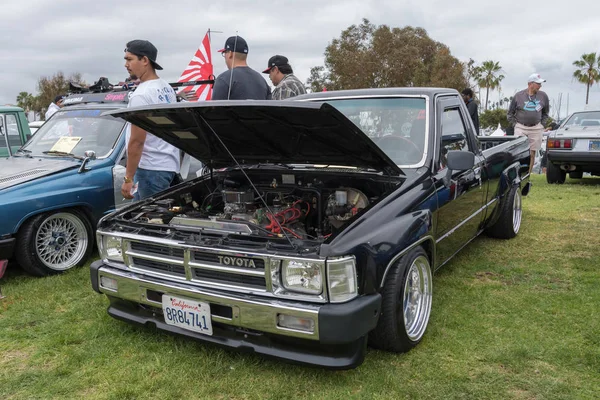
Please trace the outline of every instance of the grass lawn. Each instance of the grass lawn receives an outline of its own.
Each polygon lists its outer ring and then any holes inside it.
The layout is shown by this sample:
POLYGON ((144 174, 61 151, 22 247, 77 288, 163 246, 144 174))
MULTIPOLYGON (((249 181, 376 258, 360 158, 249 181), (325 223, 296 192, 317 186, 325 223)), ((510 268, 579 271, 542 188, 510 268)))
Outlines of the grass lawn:
POLYGON ((76 398, 97 399, 278 399, 301 398, 332 399, 362 398, 423 399, 594 399, 600 398, 600 179, 567 180, 565 185, 547 185, 544 176, 535 175, 532 193, 524 201, 524 215, 520 235, 513 240, 505 241, 480 237, 435 275, 433 310, 428 330, 422 343, 406 355, 370 350, 364 364, 355 370, 337 372, 292 365, 246 353, 239 353, 115 321, 106 314, 107 299, 91 290, 88 267, 49 278, 35 278, 26 275, 13 265, 0 283, 5 299, 0 300, 0 399, 76 398))

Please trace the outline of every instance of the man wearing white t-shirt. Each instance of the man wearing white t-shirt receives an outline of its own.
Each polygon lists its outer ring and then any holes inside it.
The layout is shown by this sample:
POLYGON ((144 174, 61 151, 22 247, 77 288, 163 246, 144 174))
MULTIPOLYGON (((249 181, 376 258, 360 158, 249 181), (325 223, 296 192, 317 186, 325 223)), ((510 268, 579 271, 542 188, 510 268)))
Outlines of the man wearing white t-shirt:
MULTIPOLYGON (((167 189, 180 169, 180 151, 172 145, 134 125, 128 124, 126 135, 127 144, 127 161, 126 172, 121 190, 122 196, 128 199, 134 198, 137 200, 145 198, 167 189), (134 195, 131 194, 134 183, 137 183, 137 190, 134 195)), ((134 40, 127 43, 124 56, 126 69, 132 78, 137 77, 141 82, 130 96, 128 107, 134 107, 155 104, 176 102, 176 94, 170 85, 164 80, 157 76, 156 71, 163 69, 156 61, 158 51, 153 44, 145 40, 134 40)))

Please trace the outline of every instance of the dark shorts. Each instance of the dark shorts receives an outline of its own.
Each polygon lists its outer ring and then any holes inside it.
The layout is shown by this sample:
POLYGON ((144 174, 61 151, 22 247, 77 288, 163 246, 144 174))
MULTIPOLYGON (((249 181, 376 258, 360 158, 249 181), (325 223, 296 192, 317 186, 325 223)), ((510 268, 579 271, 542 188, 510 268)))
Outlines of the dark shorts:
POLYGON ((171 171, 157 171, 138 168, 133 180, 138 186, 137 191, 134 195, 135 201, 152 196, 170 187, 176 173, 171 171))

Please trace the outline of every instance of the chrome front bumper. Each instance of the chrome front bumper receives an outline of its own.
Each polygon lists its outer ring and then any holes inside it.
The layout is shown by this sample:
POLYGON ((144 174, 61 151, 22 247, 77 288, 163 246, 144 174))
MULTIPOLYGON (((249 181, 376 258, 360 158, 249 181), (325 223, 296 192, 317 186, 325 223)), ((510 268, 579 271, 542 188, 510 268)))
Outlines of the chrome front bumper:
POLYGON ((380 314, 381 297, 379 293, 364 295, 342 304, 314 304, 284 300, 252 294, 229 293, 161 279, 119 269, 105 264, 100 260, 93 263, 90 268, 92 286, 94 290, 110 298, 109 315, 123 321, 144 325, 152 325, 164 331, 240 350, 247 350, 297 363, 316 365, 336 369, 348 369, 360 365, 364 359, 368 333, 375 328, 380 314), (162 311, 162 294, 171 295, 210 304, 214 334, 210 336, 166 324, 162 311), (278 325, 278 314, 309 319, 313 322, 314 331, 308 332, 285 328, 278 325), (115 291, 101 285, 102 277, 114 279, 118 286, 115 291))
POLYGON ((156 308, 156 312, 162 314, 161 295, 166 294, 181 297, 211 304, 211 309, 217 309, 221 306, 231 310, 220 315, 213 312, 211 316, 213 322, 259 331, 314 340, 319 340, 319 306, 307 304, 300 306, 273 299, 262 299, 256 296, 225 294, 193 286, 160 280, 155 278, 117 269, 109 266, 102 266, 97 271, 98 291, 109 296, 156 308), (314 328, 313 332, 300 331, 279 327, 276 322, 279 313, 312 320, 314 328), (117 291, 106 288, 101 285, 102 277, 114 279, 118 285, 117 291))

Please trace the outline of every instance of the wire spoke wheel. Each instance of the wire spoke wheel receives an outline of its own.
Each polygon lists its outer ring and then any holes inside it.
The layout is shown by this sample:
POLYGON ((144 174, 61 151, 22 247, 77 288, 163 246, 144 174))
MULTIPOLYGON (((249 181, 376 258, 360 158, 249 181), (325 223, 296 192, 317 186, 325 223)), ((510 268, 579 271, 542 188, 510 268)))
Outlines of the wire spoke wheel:
POLYGON ((402 311, 406 333, 408 337, 411 341, 417 341, 421 339, 426 329, 430 315, 432 299, 432 278, 428 260, 426 257, 422 255, 414 259, 408 270, 403 292, 402 311))
POLYGON ((35 247, 36 253, 40 261, 47 267, 56 271, 63 271, 71 268, 81 261, 87 251, 89 238, 86 227, 81 219, 70 213, 64 212, 51 215, 42 221, 35 235, 35 247))
POLYGON ((513 229, 515 234, 518 233, 520 228, 522 216, 522 200, 521 196, 520 191, 517 190, 514 197, 513 204, 513 229))

